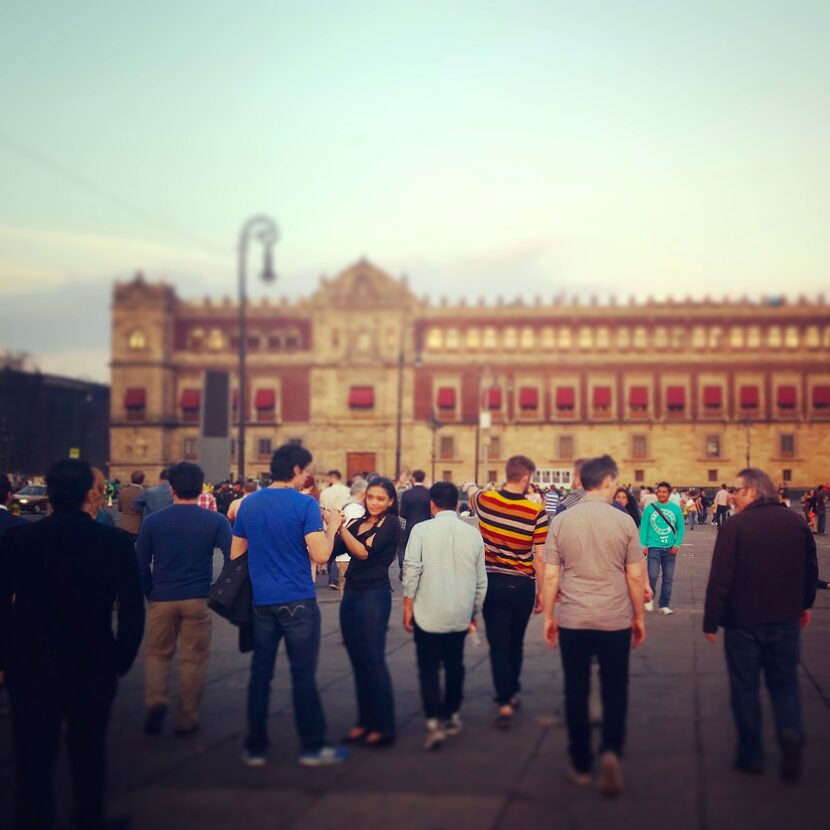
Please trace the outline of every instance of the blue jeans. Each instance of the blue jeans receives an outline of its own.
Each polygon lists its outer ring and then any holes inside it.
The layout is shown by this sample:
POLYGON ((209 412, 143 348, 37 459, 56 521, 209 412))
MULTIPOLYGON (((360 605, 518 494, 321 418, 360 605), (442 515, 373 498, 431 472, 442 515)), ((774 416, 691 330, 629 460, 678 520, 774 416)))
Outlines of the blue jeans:
POLYGON ((688 514, 690 529, 693 530, 695 526, 697 515, 696 511, 692 510, 689 510, 688 514))
POLYGON ((789 734, 804 738, 797 672, 800 648, 800 629, 798 621, 725 629, 725 652, 730 682, 730 702, 738 736, 735 760, 740 763, 763 761, 759 683, 762 668, 771 700, 778 739, 789 734))
POLYGON ((316 600, 310 599, 284 604, 253 606, 254 645, 247 699, 248 731, 245 748, 252 754, 263 754, 268 746, 267 724, 270 690, 279 643, 284 637, 291 673, 295 723, 303 752, 316 751, 325 745, 326 723, 316 683, 316 677, 321 635, 321 616, 316 600))
POLYGON ((661 589, 658 603, 660 608, 669 607, 671 599, 673 580, 676 562, 676 556, 671 553, 671 548, 661 548, 649 547, 648 552, 648 558, 647 562, 649 583, 652 590, 656 594, 656 585, 662 569, 662 576, 661 589))
POLYGON ((385 660, 385 646, 392 599, 390 589, 350 590, 347 586, 340 607, 340 621, 343 640, 353 668, 358 711, 357 725, 371 732, 375 731, 387 736, 395 736, 394 696, 391 679, 385 660))

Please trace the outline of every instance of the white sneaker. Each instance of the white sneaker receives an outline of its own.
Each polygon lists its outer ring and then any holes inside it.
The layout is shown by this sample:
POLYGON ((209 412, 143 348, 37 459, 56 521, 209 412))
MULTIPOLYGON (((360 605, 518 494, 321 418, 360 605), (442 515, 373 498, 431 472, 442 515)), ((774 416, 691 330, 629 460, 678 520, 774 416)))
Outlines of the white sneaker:
POLYGON ((447 736, 457 736, 462 732, 463 726, 459 713, 456 712, 451 715, 444 724, 444 731, 447 736))
POLYGON ((242 763, 249 768, 260 768, 266 766, 267 761, 266 757, 262 754, 249 752, 248 750, 244 750, 241 757, 242 763))
POLYGON ((443 745, 447 737, 446 733, 437 719, 427 720, 427 735, 423 745, 424 751, 430 751, 439 750, 443 745))
POLYGON ((661 614, 666 615, 666 616, 674 614, 673 610, 669 607, 661 607, 659 610, 661 614))
POLYGON ((654 610, 654 603, 653 601, 649 601, 644 603, 644 608, 646 612, 653 612, 654 610))

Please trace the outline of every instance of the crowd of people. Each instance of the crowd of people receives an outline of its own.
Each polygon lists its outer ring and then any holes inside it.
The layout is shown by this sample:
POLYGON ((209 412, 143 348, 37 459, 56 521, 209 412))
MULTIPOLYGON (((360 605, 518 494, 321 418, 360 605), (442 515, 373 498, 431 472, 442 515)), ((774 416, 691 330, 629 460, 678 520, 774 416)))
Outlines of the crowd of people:
MULTIPOLYGON (((575 462, 570 493, 534 489, 535 462, 521 454, 508 459, 500 487, 432 483, 417 469, 405 485, 372 473, 344 484, 338 470, 329 471, 327 487, 317 492, 309 449, 289 443, 272 453, 270 481, 206 488, 203 471, 190 461, 175 464, 150 488, 139 470, 115 496, 122 528, 100 521, 104 478, 81 460, 59 460, 45 475, 52 512, 44 521, 25 523, 0 508, 0 668, 11 699, 16 761, 16 827, 45 828, 53 824, 52 776, 62 723, 66 725, 75 796, 75 824, 82 829, 123 825, 104 821, 105 734, 116 687, 145 641, 144 730, 150 737, 162 733, 171 704, 170 675, 174 654, 179 653, 180 677, 174 732, 182 740, 197 732, 210 652, 212 611, 239 627, 239 649, 252 652, 242 762, 253 768, 268 764, 269 701, 279 645, 283 640, 290 669, 300 764, 310 767, 344 763, 355 746, 377 751, 395 745, 395 687, 385 657, 395 577, 403 586, 403 628, 413 635, 425 725, 424 750, 434 751, 462 732, 465 640, 478 637, 481 616, 489 649, 497 730, 509 730, 520 710, 525 635, 532 615, 543 614, 543 640, 562 655, 570 781, 583 786, 595 779, 602 794, 615 797, 622 789, 630 652, 646 641, 646 612, 670 614, 675 565, 685 534, 710 515, 701 490, 676 491, 667 481, 643 490, 639 500, 618 482, 618 467, 608 455, 575 462), (325 568, 329 586, 341 592, 339 624, 355 683, 355 723, 339 742, 331 742, 316 679, 322 638, 315 578, 325 568), (598 662, 603 721, 597 765, 587 710, 592 668, 598 662), (217 548, 225 559, 221 576, 213 582, 213 557, 217 548)), ((737 735, 735 768, 754 775, 764 768, 757 683, 763 667, 774 710, 784 780, 799 779, 804 737, 796 676, 800 630, 808 624, 818 582, 815 535, 763 471, 750 467, 740 471, 732 488, 722 485, 712 504, 717 530, 702 630, 712 643, 722 627, 737 735)), ((9 504, 11 485, 0 477, 0 506, 9 504)))

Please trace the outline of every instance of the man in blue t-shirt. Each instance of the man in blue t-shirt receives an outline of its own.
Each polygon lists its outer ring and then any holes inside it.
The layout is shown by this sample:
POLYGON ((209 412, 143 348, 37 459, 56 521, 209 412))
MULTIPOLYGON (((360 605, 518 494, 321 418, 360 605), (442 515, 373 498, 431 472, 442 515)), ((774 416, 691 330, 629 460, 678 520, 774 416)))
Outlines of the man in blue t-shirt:
POLYGON ((180 697, 175 732, 178 737, 188 737, 198 730, 198 709, 204 692, 211 633, 211 620, 207 605, 208 592, 211 584, 214 550, 219 548, 226 560, 230 554, 231 532, 227 519, 220 514, 202 509, 198 504, 204 481, 204 472, 195 463, 183 462, 169 469, 169 481, 174 504, 149 515, 141 524, 136 547, 142 590, 148 600, 145 670, 145 704, 147 711, 144 729, 147 734, 156 735, 161 732, 168 705, 170 668, 178 643, 180 655, 180 697))
POLYGON ((252 660, 247 705, 248 727, 243 759, 248 766, 258 767, 266 764, 268 702, 278 646, 284 637, 291 668, 295 721, 301 744, 300 765, 312 766, 340 763, 348 757, 347 751, 327 745, 325 719, 316 683, 316 676, 321 634, 320 615, 312 573, 313 565, 328 563, 342 518, 338 510, 322 510, 313 498, 300 492, 312 461, 312 454, 300 445, 287 444, 274 451, 271 462, 272 485, 248 496, 240 506, 233 528, 231 560, 248 553, 248 568, 253 590, 254 649, 252 660))

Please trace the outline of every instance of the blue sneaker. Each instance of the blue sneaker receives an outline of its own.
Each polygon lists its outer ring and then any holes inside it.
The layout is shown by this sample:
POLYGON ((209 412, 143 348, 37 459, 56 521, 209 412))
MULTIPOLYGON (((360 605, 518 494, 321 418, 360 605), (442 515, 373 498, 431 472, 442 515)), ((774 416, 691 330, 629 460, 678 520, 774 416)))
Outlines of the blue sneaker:
POLYGON ((299 759, 299 764, 303 766, 314 767, 333 765, 342 763, 350 758, 350 753, 347 749, 338 747, 326 746, 318 750, 306 752, 302 753, 299 759))

